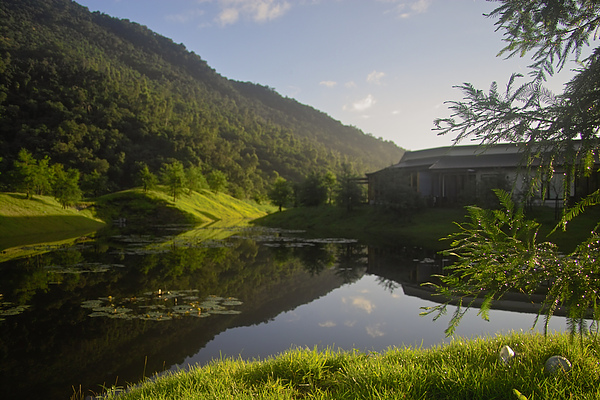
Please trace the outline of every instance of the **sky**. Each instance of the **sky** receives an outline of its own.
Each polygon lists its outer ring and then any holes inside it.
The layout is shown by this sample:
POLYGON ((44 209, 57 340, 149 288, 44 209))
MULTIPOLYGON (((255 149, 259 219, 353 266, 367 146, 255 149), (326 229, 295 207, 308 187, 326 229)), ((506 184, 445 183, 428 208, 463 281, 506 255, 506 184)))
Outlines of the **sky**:
MULTIPOLYGON (((75 0, 79 4, 115 17, 131 20, 145 26, 196 53, 221 75, 227 78, 271 87, 281 94, 322 111, 346 125, 354 126, 371 135, 391 141, 408 150, 413 150, 452 145, 453 135, 438 136, 434 129, 434 119, 450 116, 447 101, 460 100, 463 94, 453 86, 468 82, 486 91, 495 80, 502 88, 514 72, 527 74, 531 58, 507 58, 496 56, 503 47, 502 32, 495 32, 495 20, 484 16, 500 4, 483 0, 75 0)), ((570 75, 568 69, 549 83, 551 89, 559 93, 570 75)))

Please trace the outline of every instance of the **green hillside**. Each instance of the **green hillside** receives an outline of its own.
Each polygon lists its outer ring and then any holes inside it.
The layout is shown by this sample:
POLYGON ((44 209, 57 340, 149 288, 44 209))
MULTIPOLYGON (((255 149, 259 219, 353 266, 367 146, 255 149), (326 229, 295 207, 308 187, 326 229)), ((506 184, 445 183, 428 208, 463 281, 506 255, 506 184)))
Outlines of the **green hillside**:
POLYGON ((89 10, 69 0, 3 0, 0 4, 0 158, 0 183, 5 190, 12 189, 20 183, 10 173, 20 148, 27 149, 38 160, 48 155, 50 162, 80 171, 82 183, 96 182, 96 186, 87 190, 95 195, 112 192, 136 186, 136 175, 145 164, 153 174, 159 174, 163 165, 178 160, 187 168, 198 167, 206 176, 213 171, 224 172, 228 182, 227 191, 240 199, 264 195, 277 174, 291 181, 299 181, 313 171, 338 173, 347 162, 359 173, 370 172, 397 162, 404 151, 393 143, 377 139, 353 127, 345 126, 323 113, 257 84, 236 82, 221 76, 198 55, 139 24, 89 10))

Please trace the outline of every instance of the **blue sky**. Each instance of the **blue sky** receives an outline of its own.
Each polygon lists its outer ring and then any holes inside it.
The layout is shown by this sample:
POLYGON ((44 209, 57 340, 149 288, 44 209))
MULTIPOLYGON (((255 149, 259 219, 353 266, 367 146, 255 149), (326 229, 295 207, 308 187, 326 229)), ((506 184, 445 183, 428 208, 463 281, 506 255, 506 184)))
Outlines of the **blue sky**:
MULTIPOLYGON (((139 23, 195 52, 220 74, 230 79, 253 82, 271 87, 281 94, 318 109, 347 125, 351 125, 410 150, 450 145, 453 137, 436 135, 432 130, 434 118, 450 115, 444 101, 461 99, 461 93, 452 86, 469 81, 485 91, 494 80, 504 86, 512 72, 527 73, 528 58, 513 58, 508 60, 495 56, 503 46, 501 32, 495 32, 494 19, 483 17, 500 3, 481 0, 101 0, 75 0, 90 9, 139 23)), ((568 70, 549 85, 558 92, 569 75, 568 70)))

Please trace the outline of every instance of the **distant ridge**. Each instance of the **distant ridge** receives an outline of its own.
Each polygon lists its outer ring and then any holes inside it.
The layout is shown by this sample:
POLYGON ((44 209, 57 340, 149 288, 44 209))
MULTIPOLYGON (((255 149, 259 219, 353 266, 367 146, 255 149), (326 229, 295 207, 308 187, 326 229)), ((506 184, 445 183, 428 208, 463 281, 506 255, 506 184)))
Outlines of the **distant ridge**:
POLYGON ((229 182, 228 191, 238 197, 251 197, 265 192, 276 175, 297 182, 311 172, 339 172, 343 163, 351 163, 358 173, 371 172, 398 162, 404 150, 391 142, 378 139, 353 127, 345 126, 324 113, 285 97, 264 86, 233 81, 221 76, 196 54, 139 24, 93 12, 69 0, 3 0, 0 4, 0 158, 0 179, 5 186, 10 184, 8 173, 19 150, 26 147, 37 159, 48 155, 51 160, 79 170, 83 179, 95 171, 108 177, 110 191, 134 186, 136 173, 144 163, 156 174, 163 164, 178 160, 186 167, 197 166, 206 174, 214 170, 224 171, 229 182))

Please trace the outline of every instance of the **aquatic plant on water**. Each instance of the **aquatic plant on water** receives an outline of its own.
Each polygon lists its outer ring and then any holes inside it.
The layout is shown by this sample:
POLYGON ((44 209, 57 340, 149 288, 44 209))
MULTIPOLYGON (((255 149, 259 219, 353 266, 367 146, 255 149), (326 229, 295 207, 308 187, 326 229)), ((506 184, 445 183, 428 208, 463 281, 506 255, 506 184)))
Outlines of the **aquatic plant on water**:
POLYGON ((5 321, 7 317, 19 315, 32 307, 29 305, 18 305, 11 302, 6 301, 2 301, 2 296, 0 293, 0 322, 5 321))
POLYGON ((91 310, 90 317, 102 317, 127 320, 144 320, 163 321, 186 317, 205 318, 211 315, 231 315, 240 314, 240 310, 232 309, 243 304, 240 300, 232 297, 226 298, 212 295, 204 298, 198 296, 199 291, 194 289, 164 291, 160 289, 154 292, 146 292, 139 296, 117 298, 112 296, 84 301, 81 305, 83 308, 91 310))

